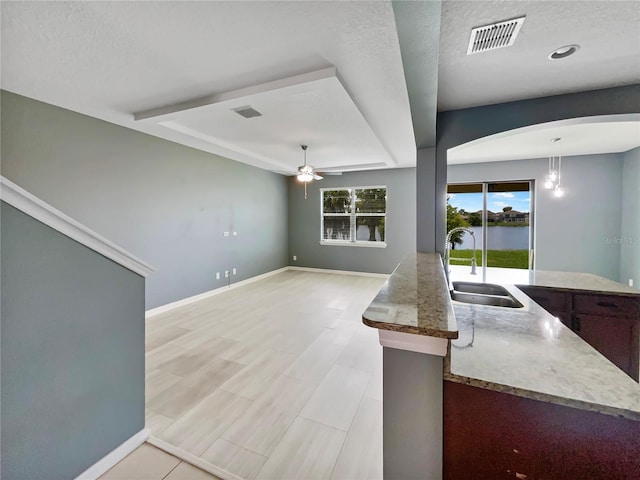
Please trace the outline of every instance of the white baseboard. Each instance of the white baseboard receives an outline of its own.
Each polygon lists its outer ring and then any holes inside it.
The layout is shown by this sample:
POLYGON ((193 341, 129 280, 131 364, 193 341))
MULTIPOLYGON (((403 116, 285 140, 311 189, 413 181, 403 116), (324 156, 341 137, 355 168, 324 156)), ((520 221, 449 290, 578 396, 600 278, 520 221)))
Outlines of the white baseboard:
POLYGON ((259 275, 222 287, 189 297, 170 303, 145 311, 145 318, 149 318, 156 315, 205 299, 230 290, 274 275, 287 271, 289 267, 285 267, 275 270, 259 275))
POLYGON ((391 275, 385 274, 364 272, 352 271, 336 270, 326 269, 307 267, 289 266, 288 269, 298 271, 304 271, 320 273, 325 273, 347 275, 363 276, 368 277, 379 278, 383 278, 387 279, 391 275))
POLYGON ((162 450, 203 470, 224 480, 243 480, 242 478, 189 453, 162 440, 156 437, 151 436, 147 440, 148 443, 162 450))
POLYGON ((146 441, 149 436, 150 432, 148 429, 144 429, 135 434, 119 446, 78 476, 77 476, 75 480, 96 480, 146 441))

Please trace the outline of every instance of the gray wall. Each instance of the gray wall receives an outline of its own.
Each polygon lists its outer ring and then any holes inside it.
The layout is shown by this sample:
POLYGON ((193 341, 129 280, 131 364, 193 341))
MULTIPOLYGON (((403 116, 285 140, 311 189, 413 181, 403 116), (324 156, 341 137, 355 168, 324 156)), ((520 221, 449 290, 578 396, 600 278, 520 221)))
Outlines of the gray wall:
POLYGON ((443 476, 442 468, 443 446, 443 358, 438 356, 385 347, 383 351, 383 461, 384 478, 394 480, 441 480, 443 476))
POLYGON ((404 255, 415 250, 416 228, 416 170, 412 168, 358 172, 351 172, 338 176, 325 175, 323 180, 311 182, 308 188, 308 199, 304 200, 304 187, 292 176, 289 181, 289 265, 377 273, 391 273, 404 255), (320 245, 320 228, 321 211, 320 188, 330 188, 387 185, 387 215, 385 227, 386 248, 382 248, 329 245, 320 245), (292 260, 293 255, 297 256, 297 262, 292 260))
POLYGON ((548 168, 548 159, 537 159, 454 165, 448 167, 448 183, 482 181, 513 180, 536 180, 535 229, 535 265, 537 269, 594 273, 616 281, 620 278, 620 245, 607 240, 620 237, 621 212, 622 154, 564 157, 562 161, 562 179, 567 191, 565 197, 559 200, 542 187, 544 176, 548 168))
POLYGON ((420 171, 423 167, 436 173, 433 182, 422 188, 423 193, 435 196, 435 211, 431 212, 431 204, 418 197, 418 218, 423 219, 428 218, 432 219, 420 231, 417 244, 418 251, 443 251, 446 222, 447 149, 497 133, 531 125, 578 117, 632 113, 640 113, 640 84, 564 95, 545 97, 499 104, 437 113, 437 136, 435 166, 418 162, 418 178, 424 178, 420 171), (420 213, 423 208, 427 210, 424 214, 420 213))
POLYGON ((2 285, 1 318, 1 454, 0 477, 7 480, 53 480, 74 478, 144 427, 144 278, 63 235, 2 202, 1 213, 1 281, 2 285))
POLYGON ((640 289, 640 147, 624 153, 623 160, 622 209, 620 244, 620 281, 626 284, 629 279, 633 279, 634 287, 640 289))
POLYGON ((147 309, 226 285, 226 279, 215 281, 215 272, 236 267, 238 274, 232 281, 238 281, 287 265, 287 190, 285 177, 33 100, 2 91, 2 175, 154 266, 158 271, 147 280, 147 309), (222 232, 236 230, 240 235, 225 238, 222 232))
MULTIPOLYGON (((416 218, 417 226, 417 250, 424 252, 433 252, 439 250, 435 244, 436 238, 434 234, 435 217, 438 206, 435 191, 435 186, 437 175, 436 168, 437 164, 436 159, 436 148, 424 148, 417 151, 417 166, 416 170, 417 184, 416 198, 417 204, 416 218)), ((444 236, 441 243, 444 244, 444 236)))

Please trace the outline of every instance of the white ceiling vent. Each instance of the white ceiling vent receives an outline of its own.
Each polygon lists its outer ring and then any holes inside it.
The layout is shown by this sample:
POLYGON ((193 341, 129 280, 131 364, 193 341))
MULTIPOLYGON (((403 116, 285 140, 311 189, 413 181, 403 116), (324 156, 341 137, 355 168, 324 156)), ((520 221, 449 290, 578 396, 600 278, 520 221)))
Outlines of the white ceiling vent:
POLYGON ((467 52, 467 55, 500 48, 512 46, 525 20, 524 16, 519 18, 483 26, 472 29, 467 52))
POLYGON ((242 106, 244 107, 240 107, 233 109, 231 109, 243 117, 248 119, 249 118, 259 117, 263 115, 258 111, 254 109, 250 106, 242 106))

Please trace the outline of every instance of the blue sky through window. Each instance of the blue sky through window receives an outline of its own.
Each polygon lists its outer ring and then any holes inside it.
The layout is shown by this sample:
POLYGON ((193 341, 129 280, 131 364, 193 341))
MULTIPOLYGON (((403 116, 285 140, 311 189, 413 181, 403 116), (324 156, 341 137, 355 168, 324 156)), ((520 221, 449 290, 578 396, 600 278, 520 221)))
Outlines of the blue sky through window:
MULTIPOLYGON (((530 212, 530 192, 496 192, 494 193, 488 193, 487 204, 487 209, 494 212, 501 211, 506 206, 510 206, 515 210, 522 212, 530 212)), ((457 194, 449 194, 449 204, 460 209, 463 209, 468 212, 475 212, 483 208, 482 193, 459 193, 457 194)))

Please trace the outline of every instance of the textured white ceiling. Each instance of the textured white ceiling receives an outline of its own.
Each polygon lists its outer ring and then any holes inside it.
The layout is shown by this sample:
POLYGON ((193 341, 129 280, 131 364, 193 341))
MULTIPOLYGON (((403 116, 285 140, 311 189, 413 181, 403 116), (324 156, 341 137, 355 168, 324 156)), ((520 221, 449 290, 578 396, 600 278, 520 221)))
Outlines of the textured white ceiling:
POLYGON ((486 137, 449 149, 447 156, 447 164, 458 164, 501 161, 549 157, 551 138, 562 138, 554 152, 563 156, 624 152, 640 146, 640 114, 630 114, 577 118, 548 123, 513 130, 486 137))
MULTIPOLYGON (((640 1, 443 1, 439 45, 424 47, 421 43, 438 31, 437 8, 420 10, 411 24, 411 8, 421 8, 423 2, 356 1, 284 1, 2 2, 2 88, 26 96, 167 139, 267 169, 274 169, 273 155, 256 148, 244 156, 250 138, 243 139, 244 144, 215 144, 216 125, 196 135, 154 122, 135 122, 133 113, 220 94, 333 66, 346 93, 388 158, 387 165, 415 166, 416 137, 422 144, 432 138, 436 91, 434 67, 423 58, 439 55, 437 94, 440 111, 640 82, 640 1), (470 56, 465 54, 471 27, 524 15, 528 17, 514 46, 470 56), (571 42, 583 45, 577 54, 557 63, 546 59, 551 50, 571 42), (409 73, 416 131, 414 135, 405 71, 409 73), (394 7, 405 14, 401 22, 395 23, 394 7), (404 38, 402 59, 399 37, 404 38)), ((277 160, 293 171, 301 162, 294 152, 306 141, 318 151, 330 142, 336 156, 342 145, 333 135, 310 123, 315 136, 310 139, 288 137, 285 131, 271 141, 291 153, 290 157, 279 151, 277 160)), ((335 123, 347 133, 351 126, 339 118, 335 123)), ((332 108, 332 98, 324 105, 332 108)))
MULTIPOLYGON (((251 156, 234 157, 234 149, 213 145, 205 137, 197 138, 152 122, 135 122, 133 113, 208 96, 334 66, 345 91, 368 125, 377 142, 399 166, 415 166, 415 144, 398 40, 391 2, 323 2, 319 1, 267 2, 224 1, 198 2, 151 2, 2 2, 2 88, 26 96, 207 151, 268 169, 274 166, 251 156)), ((309 138, 293 138, 283 131, 270 140, 295 152, 309 138)), ((333 141, 332 148, 338 152, 341 146, 331 134, 316 128, 313 139, 315 147, 333 141)), ((301 163, 296 154, 288 166, 293 170, 301 163)), ((325 108, 331 108, 333 99, 327 98, 325 108)), ((208 133, 217 131, 214 123, 208 133)))
POLYGON ((640 1, 607 1, 549 1, 534 0, 516 1, 455 1, 447 0, 443 2, 440 42, 438 110, 443 111, 545 96, 640 83, 640 1), (526 19, 514 46, 466 56, 471 28, 514 18, 526 14, 526 19), (553 50, 568 44, 578 44, 582 47, 577 53, 563 60, 550 61, 546 58, 553 50))

